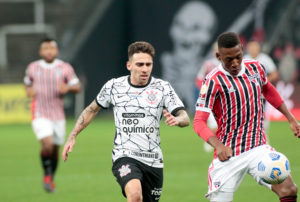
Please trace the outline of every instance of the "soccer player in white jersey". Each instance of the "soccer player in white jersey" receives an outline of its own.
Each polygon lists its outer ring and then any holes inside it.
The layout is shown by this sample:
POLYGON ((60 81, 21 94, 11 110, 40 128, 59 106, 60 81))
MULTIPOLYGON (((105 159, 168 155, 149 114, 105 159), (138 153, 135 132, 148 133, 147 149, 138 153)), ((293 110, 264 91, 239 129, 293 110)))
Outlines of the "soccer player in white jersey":
POLYGON ((55 185, 53 181, 54 175, 57 167, 59 154, 59 146, 64 143, 65 133, 65 117, 63 103, 63 95, 69 92, 78 93, 81 89, 79 80, 70 64, 56 58, 58 51, 58 47, 55 40, 47 38, 41 41, 39 53, 42 59, 30 63, 26 71, 26 74, 24 78, 25 87, 27 95, 28 96, 32 97, 32 103, 31 107, 32 115, 32 126, 37 138, 41 144, 41 158, 44 174, 43 185, 46 191, 51 192, 55 192, 55 185))
POLYGON ((297 200, 297 188, 290 175, 282 184, 272 185, 264 183, 258 176, 256 166, 265 152, 274 149, 266 144, 266 137, 263 125, 263 105, 261 97, 263 95, 270 104, 283 113, 289 122, 292 131, 296 137, 300 138, 300 125, 287 108, 285 104, 273 85, 267 80, 267 76, 264 68, 258 61, 248 60, 243 60, 243 50, 238 35, 232 32, 224 32, 218 38, 218 52, 216 55, 221 64, 207 75, 199 95, 196 106, 196 113, 194 119, 194 130, 198 135, 215 148, 214 159, 209 167, 208 174, 209 189, 206 197, 214 202, 228 202, 233 200, 234 193, 244 177, 246 173, 250 174, 258 183, 263 185, 275 192, 282 202, 297 200), (211 110, 214 114, 218 124, 218 129, 216 135, 209 129, 206 122, 211 110))
POLYGON ((92 120, 100 109, 108 108, 111 103, 113 107, 116 131, 115 130, 114 147, 112 153, 113 165, 112 169, 113 173, 121 187, 123 195, 127 197, 127 201, 133 202, 144 201, 158 201, 162 192, 163 176, 163 156, 160 146, 159 125, 163 114, 166 119, 165 123, 170 126, 175 126, 184 127, 189 125, 189 117, 184 109, 184 105, 168 82, 151 76, 153 65, 154 49, 152 45, 147 42, 134 42, 128 48, 128 57, 127 68, 130 72, 130 75, 112 79, 105 83, 96 98, 81 114, 65 145, 62 155, 64 160, 67 161, 68 152, 71 152, 74 146, 76 137, 92 120))

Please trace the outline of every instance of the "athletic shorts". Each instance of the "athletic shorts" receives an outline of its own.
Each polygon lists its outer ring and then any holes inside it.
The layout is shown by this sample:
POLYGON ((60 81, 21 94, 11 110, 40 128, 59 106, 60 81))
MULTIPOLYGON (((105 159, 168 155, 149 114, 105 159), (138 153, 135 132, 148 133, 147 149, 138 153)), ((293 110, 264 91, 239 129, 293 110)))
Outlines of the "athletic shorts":
POLYGON ((163 168, 157 168, 149 166, 136 160, 132 158, 127 157, 123 157, 118 159, 114 162, 112 167, 112 171, 117 181, 121 187, 123 195, 126 197, 125 192, 125 187, 128 182, 133 179, 139 179, 141 183, 142 187, 143 201, 146 202, 159 201, 162 192, 163 178, 163 168))
POLYGON ((32 121, 32 124, 33 130, 38 140, 40 140, 44 138, 49 136, 53 136, 53 142, 57 145, 61 145, 64 143, 65 137, 65 120, 53 121, 50 120, 45 118, 37 118, 32 121))
POLYGON ((272 147, 268 145, 262 145, 234 157, 231 157, 228 161, 222 162, 217 158, 213 160, 209 168, 208 173, 208 179, 209 189, 206 197, 212 201, 223 201, 225 202, 233 200, 233 195, 242 181, 244 177, 247 173, 251 175, 255 180, 258 184, 263 185, 270 189, 271 189, 271 185, 264 182, 259 178, 257 171, 257 164, 261 159, 263 155, 262 154, 268 151, 275 151, 272 147))

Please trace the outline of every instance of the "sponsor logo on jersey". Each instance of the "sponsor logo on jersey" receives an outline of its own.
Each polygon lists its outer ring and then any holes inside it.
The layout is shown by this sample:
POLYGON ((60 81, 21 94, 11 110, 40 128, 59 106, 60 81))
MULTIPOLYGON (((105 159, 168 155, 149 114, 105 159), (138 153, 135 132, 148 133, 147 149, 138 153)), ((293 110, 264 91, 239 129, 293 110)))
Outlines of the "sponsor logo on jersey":
POLYGON ((147 96, 146 101, 150 104, 156 104, 158 100, 156 95, 159 93, 152 90, 150 91, 146 91, 147 96))
POLYGON ((131 165, 128 164, 126 165, 122 165, 120 169, 118 170, 120 173, 120 177, 123 177, 130 173, 131 173, 131 169, 128 167, 131 165))
POLYGON ((128 92, 128 96, 132 98, 140 98, 143 96, 141 95, 140 94, 137 90, 136 92, 128 92))
POLYGON ((122 130, 123 132, 128 134, 141 133, 145 133, 150 134, 148 133, 153 133, 155 132, 155 128, 156 127, 152 126, 139 125, 139 121, 136 117, 135 119, 123 119, 122 122, 122 126, 123 124, 122 130))
POLYGON ((121 88, 126 88, 126 86, 121 82, 115 82, 114 85, 114 87, 121 88))
POLYGON ((135 156, 138 157, 145 158, 158 159, 158 153, 145 152, 131 151, 130 151, 129 155, 135 156))
POLYGON ((231 86, 228 90, 229 93, 231 93, 235 92, 235 90, 233 86, 231 86))
POLYGON ((145 114, 143 113, 122 113, 122 117, 125 118, 144 118, 145 116, 145 114))

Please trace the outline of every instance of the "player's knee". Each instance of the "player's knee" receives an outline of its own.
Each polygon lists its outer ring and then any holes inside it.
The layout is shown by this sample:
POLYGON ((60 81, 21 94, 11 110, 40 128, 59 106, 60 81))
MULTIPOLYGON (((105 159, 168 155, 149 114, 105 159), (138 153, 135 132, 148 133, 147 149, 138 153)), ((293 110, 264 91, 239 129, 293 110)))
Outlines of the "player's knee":
POLYGON ((128 193, 127 196, 127 201, 130 202, 141 202, 143 201, 142 197, 142 193, 139 191, 133 191, 135 192, 128 193))
POLYGON ((52 155, 53 151, 53 145, 46 142, 43 142, 42 145, 42 151, 46 153, 51 153, 52 155))

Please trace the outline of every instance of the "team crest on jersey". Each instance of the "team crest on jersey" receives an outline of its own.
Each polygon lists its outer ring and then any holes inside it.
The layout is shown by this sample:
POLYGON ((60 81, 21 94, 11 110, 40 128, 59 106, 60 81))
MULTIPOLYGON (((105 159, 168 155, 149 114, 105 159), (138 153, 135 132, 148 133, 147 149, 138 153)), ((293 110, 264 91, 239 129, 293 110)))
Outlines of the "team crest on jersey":
POLYGON ((123 177, 130 173, 131 173, 131 169, 128 167, 131 165, 127 164, 126 165, 122 165, 120 169, 118 170, 120 173, 120 177, 123 177))
POLYGON ((260 77, 258 73, 254 73, 256 74, 250 75, 248 77, 251 82, 257 83, 257 79, 259 79, 259 77, 260 77))
POLYGON ((208 88, 205 84, 203 85, 202 86, 200 92, 201 95, 203 95, 207 93, 208 88))
POLYGON ((149 104, 153 104, 157 103, 158 100, 157 97, 158 92, 156 92, 152 90, 150 91, 146 91, 147 96, 146 100, 149 104))

